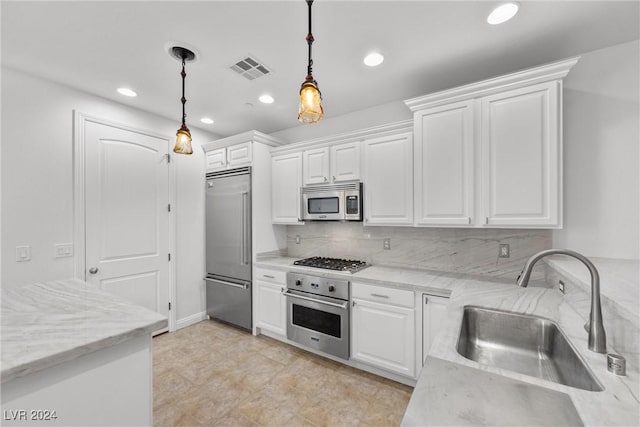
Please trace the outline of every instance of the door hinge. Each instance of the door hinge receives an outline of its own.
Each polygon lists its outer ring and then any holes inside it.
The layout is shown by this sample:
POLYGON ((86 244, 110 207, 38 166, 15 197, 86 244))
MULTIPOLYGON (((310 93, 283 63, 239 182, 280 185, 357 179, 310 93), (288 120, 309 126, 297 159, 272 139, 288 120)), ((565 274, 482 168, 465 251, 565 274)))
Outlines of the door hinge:
POLYGON ((171 212, 171 204, 168 204, 168 212, 171 212))
POLYGON ((167 162, 168 163, 172 162, 171 161, 171 157, 170 154, 167 153, 165 156, 166 156, 167 162))
POLYGON ((168 304, 168 308, 170 312, 172 306, 170 301, 168 304))
POLYGON ((168 253, 168 260, 170 263, 171 259, 171 255, 172 254, 168 253))

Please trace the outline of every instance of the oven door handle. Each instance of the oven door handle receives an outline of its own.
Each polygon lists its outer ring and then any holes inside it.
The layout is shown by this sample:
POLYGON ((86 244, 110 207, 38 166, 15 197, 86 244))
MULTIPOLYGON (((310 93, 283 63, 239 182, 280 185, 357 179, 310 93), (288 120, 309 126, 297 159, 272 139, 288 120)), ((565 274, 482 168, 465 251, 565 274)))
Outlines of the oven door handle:
POLYGON ((341 304, 324 301, 312 298, 291 293, 288 290, 282 294, 285 295, 285 296, 304 300, 321 304, 336 307, 343 309, 347 309, 349 304, 348 302, 345 302, 341 304))

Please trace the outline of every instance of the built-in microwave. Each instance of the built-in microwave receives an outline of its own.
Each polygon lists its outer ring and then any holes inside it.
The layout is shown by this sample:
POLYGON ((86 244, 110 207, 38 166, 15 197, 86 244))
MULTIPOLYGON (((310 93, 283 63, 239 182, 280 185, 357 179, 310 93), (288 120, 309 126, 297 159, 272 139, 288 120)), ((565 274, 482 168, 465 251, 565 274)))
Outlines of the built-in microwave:
POLYGON ((359 182, 340 184, 325 186, 302 187, 301 191, 302 217, 303 220, 321 220, 362 221, 362 201, 363 185, 359 182))

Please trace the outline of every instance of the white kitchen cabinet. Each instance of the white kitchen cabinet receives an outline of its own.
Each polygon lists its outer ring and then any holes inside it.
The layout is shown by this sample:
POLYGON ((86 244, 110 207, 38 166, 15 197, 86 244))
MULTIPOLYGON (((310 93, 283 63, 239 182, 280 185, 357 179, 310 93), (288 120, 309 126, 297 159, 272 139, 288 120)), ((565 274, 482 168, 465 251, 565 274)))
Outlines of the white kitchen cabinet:
POLYGON ((286 277, 284 272, 280 271, 274 271, 260 268, 256 268, 254 276, 255 297, 254 320, 255 327, 264 330, 270 331, 283 337, 286 336, 286 299, 283 293, 286 288, 286 277))
POLYGON ((474 212, 474 100, 469 100, 414 112, 414 140, 415 224, 419 226, 470 226, 473 222, 474 212))
POLYGON ((330 147, 330 161, 331 179, 333 183, 356 180, 360 180, 360 164, 361 160, 360 151, 360 141, 354 142, 335 145, 330 147))
POLYGON ((556 227, 561 226, 561 167, 560 82, 553 81, 499 93, 482 98, 482 132, 481 136, 483 209, 486 226, 533 226, 556 227))
POLYGON ((272 157, 272 222, 275 224, 300 224, 301 210, 300 190, 302 185, 302 152, 295 152, 272 157))
POLYGON ((347 143, 303 151, 303 185, 328 184, 358 180, 360 179, 360 141, 347 143))
POLYGON ((419 226, 465 226, 505 228, 562 228, 562 80, 577 62, 579 57, 564 60, 408 100, 404 102, 414 113, 416 163, 415 224, 419 226))
POLYGON ((252 146, 251 142, 243 142, 245 143, 237 144, 232 146, 220 148, 206 152, 206 171, 210 172, 244 166, 250 165, 252 161, 252 146))
POLYGON ((318 184, 328 184, 330 181, 330 173, 329 162, 330 160, 328 147, 321 148, 303 151, 303 185, 318 184))
POLYGON ((413 305, 413 293, 409 291, 352 283, 352 289, 353 293, 351 319, 352 324, 351 333, 351 359, 379 368, 408 377, 415 378, 415 309, 413 305), (410 307, 397 304, 406 304, 410 301, 410 307))
POLYGON ((441 328, 446 315, 446 308, 449 302, 449 298, 425 294, 422 294, 422 365, 424 365, 428 352, 433 342, 434 337, 441 328))
POLYGON ((213 150, 206 153, 206 171, 211 172, 217 170, 225 169, 227 164, 226 155, 226 148, 218 148, 220 149, 213 150))
POLYGON ((413 152, 412 133, 402 133, 400 134, 368 139, 363 142, 363 168, 365 225, 413 225, 413 152))

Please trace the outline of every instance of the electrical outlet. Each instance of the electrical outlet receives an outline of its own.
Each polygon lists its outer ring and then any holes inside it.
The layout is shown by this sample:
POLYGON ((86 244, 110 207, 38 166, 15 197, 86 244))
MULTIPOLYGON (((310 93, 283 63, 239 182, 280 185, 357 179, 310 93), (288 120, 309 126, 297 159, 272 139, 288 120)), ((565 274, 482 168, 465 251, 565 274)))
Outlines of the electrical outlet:
POLYGON ((295 242, 296 244, 300 244, 301 242, 301 237, 300 235, 296 235, 295 238, 295 242))
POLYGON ((383 249, 386 250, 390 250, 391 248, 390 238, 385 238, 383 241, 383 249))
POLYGON ((509 258, 510 256, 510 245, 508 244, 499 244, 499 255, 497 255, 501 258, 509 258))
POLYGON ((559 280, 559 289, 561 293, 565 294, 565 283, 561 280, 559 280))
POLYGON ((30 261, 31 259, 31 250, 30 246, 26 245, 24 246, 16 246, 16 262, 21 262, 30 261))
POLYGON ((57 244, 55 245, 54 246, 55 250, 54 254, 56 259, 57 258, 72 257, 73 255, 73 245, 71 244, 57 244))

